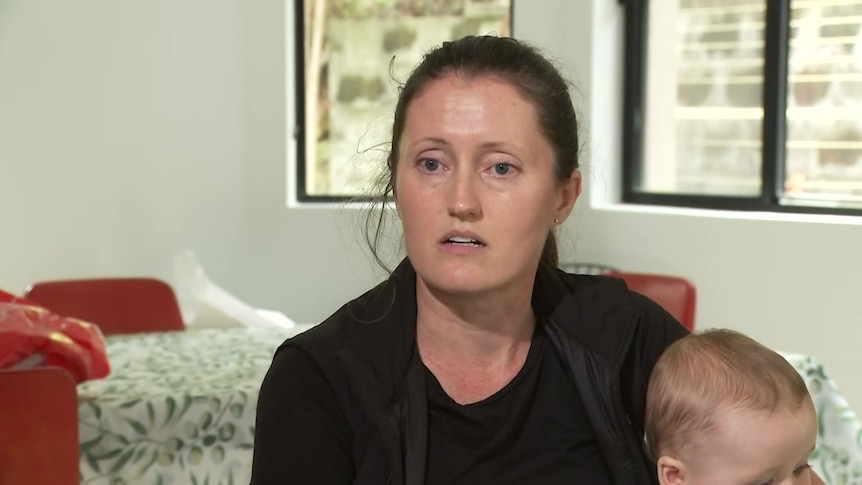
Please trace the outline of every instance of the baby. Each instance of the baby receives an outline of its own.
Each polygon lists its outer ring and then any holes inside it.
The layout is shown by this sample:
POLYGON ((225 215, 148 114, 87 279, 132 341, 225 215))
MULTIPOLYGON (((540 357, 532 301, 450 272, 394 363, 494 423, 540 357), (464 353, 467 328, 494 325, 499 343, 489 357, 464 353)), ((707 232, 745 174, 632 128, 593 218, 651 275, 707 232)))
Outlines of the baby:
POLYGON ((651 375, 647 396, 645 424, 648 447, 656 464, 661 485, 742 485, 823 484, 811 470, 808 461, 814 450, 817 436, 817 420, 813 403, 802 378, 784 358, 750 338, 731 330, 712 330, 687 336, 671 345, 658 361, 651 375))

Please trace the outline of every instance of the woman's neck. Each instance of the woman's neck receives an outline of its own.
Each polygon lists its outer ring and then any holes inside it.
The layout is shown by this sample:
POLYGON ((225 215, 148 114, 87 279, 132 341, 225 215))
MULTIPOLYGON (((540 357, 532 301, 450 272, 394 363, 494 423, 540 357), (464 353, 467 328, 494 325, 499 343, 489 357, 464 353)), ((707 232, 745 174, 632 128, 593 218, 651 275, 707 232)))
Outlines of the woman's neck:
POLYGON ((432 353, 439 358, 450 359, 461 362, 484 362, 497 361, 514 352, 526 343, 528 349, 535 324, 535 319, 532 308, 532 280, 528 286, 483 294, 452 294, 430 288, 417 277, 417 340, 424 357, 432 353))
POLYGON ((446 393, 458 404, 468 404, 481 401, 496 393, 515 377, 525 363, 530 348, 535 322, 531 304, 532 294, 532 281, 529 287, 480 295, 454 294, 432 290, 419 278, 417 282, 417 343, 423 363, 435 376, 446 393))

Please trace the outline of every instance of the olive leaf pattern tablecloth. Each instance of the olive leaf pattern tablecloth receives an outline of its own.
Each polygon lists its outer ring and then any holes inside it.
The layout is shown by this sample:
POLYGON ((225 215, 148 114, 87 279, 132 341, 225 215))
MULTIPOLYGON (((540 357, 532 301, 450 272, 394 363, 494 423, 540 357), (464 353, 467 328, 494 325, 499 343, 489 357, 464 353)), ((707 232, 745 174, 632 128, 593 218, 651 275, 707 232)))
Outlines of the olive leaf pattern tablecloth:
POLYGON ((816 408, 818 416, 818 442, 810 463, 827 485, 862 485, 862 425, 847 401, 840 393, 836 384, 823 367, 814 357, 796 354, 782 354, 792 364, 803 377, 816 408))
POLYGON ((191 330, 176 332, 115 336, 107 337, 106 342, 112 373, 107 379, 82 383, 78 387, 82 484, 103 485, 137 484, 190 485, 247 484, 250 478, 255 417, 259 387, 279 344, 308 326, 291 329, 254 329, 244 328, 191 330))

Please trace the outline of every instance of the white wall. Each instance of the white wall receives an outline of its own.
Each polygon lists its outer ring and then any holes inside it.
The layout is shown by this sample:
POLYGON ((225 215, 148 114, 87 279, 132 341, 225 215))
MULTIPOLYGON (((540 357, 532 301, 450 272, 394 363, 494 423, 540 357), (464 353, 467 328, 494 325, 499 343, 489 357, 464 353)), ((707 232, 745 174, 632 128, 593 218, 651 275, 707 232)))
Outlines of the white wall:
POLYGON ((352 212, 286 209, 286 143, 285 4, 275 0, 244 2, 239 0, 118 2, 108 0, 62 1, 0 0, 0 203, 5 212, 0 230, 0 288, 18 293, 35 280, 102 275, 146 274, 170 279, 172 255, 186 247, 196 251, 213 279, 256 306, 281 309, 297 321, 317 321, 377 279, 354 237, 352 212))
MULTIPOLYGON (((285 207, 290 110, 285 59, 293 52, 285 26, 293 3, 274 0, 151 1, 147 2, 0 0, 0 204, 4 209, 0 237, 0 288, 16 292, 34 280, 83 276, 141 274, 171 279, 171 257, 184 247, 197 251, 214 280, 254 305, 282 310, 297 321, 319 321, 379 278, 359 243, 355 210, 285 207)), ((862 392, 854 373, 862 358, 854 351, 862 338, 857 307, 862 260, 854 251, 862 247, 862 229, 857 219, 754 216, 693 211, 637 210, 614 204, 619 154, 622 10, 611 0, 517 0, 514 33, 535 42, 557 58, 581 88, 578 98, 591 145, 584 164, 592 185, 566 229, 569 256, 635 270, 683 274, 696 282, 700 291, 698 325, 736 327, 778 349, 817 354, 857 408, 862 408, 862 392)))

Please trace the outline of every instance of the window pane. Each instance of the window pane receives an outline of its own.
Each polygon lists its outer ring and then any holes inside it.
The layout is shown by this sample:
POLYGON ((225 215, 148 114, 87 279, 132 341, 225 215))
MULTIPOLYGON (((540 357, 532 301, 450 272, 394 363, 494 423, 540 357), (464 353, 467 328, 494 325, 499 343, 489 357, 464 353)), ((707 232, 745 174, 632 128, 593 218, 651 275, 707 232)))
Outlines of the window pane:
POLYGON ((385 156, 391 131, 391 119, 397 94, 397 86, 420 60, 424 52, 446 40, 473 34, 509 35, 511 0, 304 0, 305 85, 305 126, 303 143, 305 154, 304 192, 311 196, 333 196, 354 197, 366 193, 385 156))
POLYGON ((795 0, 791 4, 790 46, 788 64, 789 77, 788 90, 785 203, 836 206, 862 206, 862 0, 795 0))
POLYGON ((649 7, 648 59, 646 76, 643 169, 636 190, 654 193, 753 196, 761 193, 762 135, 762 80, 765 22, 765 0, 653 0, 649 7))

